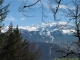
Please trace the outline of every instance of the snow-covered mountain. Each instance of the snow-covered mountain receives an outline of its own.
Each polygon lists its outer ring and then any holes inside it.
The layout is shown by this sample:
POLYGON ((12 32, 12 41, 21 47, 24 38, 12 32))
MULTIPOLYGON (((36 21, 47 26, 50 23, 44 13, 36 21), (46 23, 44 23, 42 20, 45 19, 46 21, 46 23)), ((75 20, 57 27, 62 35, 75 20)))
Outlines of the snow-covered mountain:
MULTIPOLYGON (((73 36, 72 37, 72 32, 70 31, 74 31, 74 27, 70 25, 66 25, 66 22, 60 22, 56 23, 52 22, 48 22, 46 23, 38 24, 34 24, 30 26, 19 26, 19 28, 22 33, 23 38, 27 38, 31 41, 34 40, 32 41, 39 42, 45 42, 49 43, 47 42, 54 43, 52 42, 56 43, 54 42, 60 42, 61 40, 68 41, 73 41, 77 39, 73 36)), ((4 27, 2 31, 3 32, 7 31, 8 27, 4 27)), ((15 28, 15 27, 14 26, 14 28, 15 28)))
MULTIPOLYGON (((66 42, 64 43, 69 42, 75 41, 78 39, 75 37, 71 35, 74 34, 70 31, 75 31, 73 26, 69 25, 66 25, 66 22, 60 22, 56 23, 52 22, 48 22, 46 23, 38 24, 34 24, 30 26, 19 26, 19 28, 22 34, 24 40, 26 37, 29 41, 33 41, 37 43, 35 44, 38 44, 40 46, 42 55, 41 54, 41 59, 44 60, 54 60, 52 59, 58 56, 58 55, 61 56, 58 54, 54 52, 56 51, 53 50, 52 52, 51 48, 52 48, 54 44, 57 48, 58 47, 58 50, 60 46, 59 46, 61 43, 62 42, 66 42), (54 57, 53 53, 55 53, 55 55, 54 57)), ((2 33, 3 32, 7 31, 8 27, 3 27, 2 33)))
POLYGON ((58 24, 53 22, 48 22, 46 23, 39 24, 37 25, 33 24, 32 26, 20 26, 19 29, 21 30, 22 34, 22 36, 25 38, 29 38, 27 39, 32 40, 36 42, 47 42, 48 44, 48 42, 52 43, 55 42, 53 43, 59 42, 63 41, 61 40, 66 41, 70 41, 71 42, 76 40, 76 39, 73 35, 72 37, 72 32, 70 31, 74 31, 74 27, 70 26, 71 25, 66 25, 66 23, 64 22, 59 22, 58 24))

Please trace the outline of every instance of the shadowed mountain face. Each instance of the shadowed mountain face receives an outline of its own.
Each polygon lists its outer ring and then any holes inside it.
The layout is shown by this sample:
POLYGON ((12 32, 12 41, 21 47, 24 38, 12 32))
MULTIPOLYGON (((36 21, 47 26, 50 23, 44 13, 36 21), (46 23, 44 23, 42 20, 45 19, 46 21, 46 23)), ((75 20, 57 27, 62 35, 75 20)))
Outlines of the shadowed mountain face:
MULTIPOLYGON (((61 51, 61 49, 63 49, 66 50, 67 48, 66 48, 65 47, 63 48, 61 46, 54 43, 41 43, 41 42, 38 42, 36 43, 41 48, 41 57, 40 58, 41 60, 54 60, 55 58, 59 58, 66 55, 65 53, 63 54, 61 52, 56 52, 56 51, 61 51), (54 49, 54 47, 56 48, 54 49), (56 49, 56 50, 55 50, 56 49)), ((71 57, 71 58, 77 58, 76 55, 71 55, 67 57, 71 57)), ((63 45, 63 46, 66 46, 66 45, 63 45)), ((73 49, 74 50, 74 49, 73 49)))
POLYGON ((63 40, 64 41, 70 41, 71 42, 77 40, 77 37, 76 39, 73 35, 72 37, 72 32, 70 31, 74 31, 74 27, 70 25, 66 25, 63 21, 63 23, 59 23, 57 24, 53 22, 49 22, 47 23, 43 23, 38 25, 26 26, 22 26, 18 28, 21 30, 23 38, 27 38, 31 41, 32 40, 36 42, 47 42, 54 43, 59 42, 63 40))
POLYGON ((41 58, 39 59, 44 60, 53 60, 55 58, 61 57, 61 53, 56 52, 53 48, 53 46, 55 46, 57 50, 58 49, 59 51, 60 47, 62 41, 64 44, 68 42, 71 42, 76 40, 78 39, 71 35, 73 34, 69 31, 66 30, 71 30, 72 27, 71 26, 67 26, 62 30, 61 31, 57 25, 54 25, 50 27, 49 25, 44 25, 46 26, 41 27, 43 26, 31 26, 36 28, 36 30, 30 31, 27 29, 20 29, 22 33, 23 38, 28 38, 30 42, 31 41, 35 41, 37 45, 41 48, 41 58))
POLYGON ((63 42, 67 41, 66 42, 69 41, 71 42, 76 40, 77 39, 73 36, 68 34, 64 34, 60 31, 58 30, 50 32, 52 31, 42 31, 44 32, 40 31, 29 31, 23 30, 22 33, 23 38, 27 38, 31 41, 40 42, 45 42, 49 43, 47 42, 52 43, 58 43, 62 41, 65 41, 63 42))
POLYGON ((53 46, 56 46, 59 50, 59 46, 52 43, 42 43, 38 42, 40 43, 36 43, 41 49, 41 58, 39 59, 44 60, 53 60, 55 58, 60 57, 60 53, 57 53, 53 48, 53 46))

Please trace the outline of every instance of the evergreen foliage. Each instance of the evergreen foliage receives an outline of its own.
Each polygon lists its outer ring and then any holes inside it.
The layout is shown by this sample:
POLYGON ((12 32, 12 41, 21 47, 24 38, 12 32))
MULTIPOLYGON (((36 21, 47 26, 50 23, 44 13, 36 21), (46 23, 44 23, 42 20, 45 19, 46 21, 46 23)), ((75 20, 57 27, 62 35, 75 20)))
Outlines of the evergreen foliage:
POLYGON ((2 7, 2 5, 4 1, 5 0, 0 0, 0 32, 1 34, 1 29, 3 25, 2 24, 2 20, 3 22, 6 17, 9 11, 8 8, 10 4, 9 4, 4 7, 2 7))
POLYGON ((31 44, 34 44, 32 43, 31 43, 27 40, 26 39, 24 40, 22 39, 21 34, 21 33, 18 28, 18 24, 17 26, 14 30, 13 25, 12 23, 11 23, 7 32, 3 33, 1 31, 2 26, 3 28, 2 22, 6 17, 8 12, 9 12, 8 8, 10 4, 9 4, 4 7, 2 7, 2 5, 4 1, 5 0, 0 0, 0 60, 38 60, 36 59, 39 55, 39 51, 41 50, 37 49, 36 49, 34 52, 30 51, 31 47, 32 46, 32 48, 35 48, 35 46, 33 47, 31 44))
POLYGON ((3 41, 2 48, 0 50, 0 59, 5 60, 38 60, 40 54, 40 50, 38 47, 37 49, 34 43, 30 43, 27 39, 23 40, 21 36, 21 33, 18 28, 18 24, 17 26, 14 30, 13 27, 12 23, 11 23, 7 32, 4 33, 2 40, 3 41))

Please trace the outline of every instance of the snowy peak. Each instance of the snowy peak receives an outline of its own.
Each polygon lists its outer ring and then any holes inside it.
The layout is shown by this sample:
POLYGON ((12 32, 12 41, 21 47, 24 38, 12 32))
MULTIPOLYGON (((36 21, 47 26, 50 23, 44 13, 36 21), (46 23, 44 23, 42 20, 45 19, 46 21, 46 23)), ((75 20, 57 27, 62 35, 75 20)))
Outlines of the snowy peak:
POLYGON ((72 26, 70 25, 66 25, 66 23, 64 22, 61 23, 60 21, 58 24, 53 22, 46 22, 48 23, 44 23, 36 25, 34 24, 30 26, 20 26, 19 29, 21 30, 22 34, 22 35, 25 39, 27 36, 30 40, 34 40, 33 39, 37 42, 48 42, 46 43, 50 42, 51 43, 59 41, 58 42, 61 40, 68 41, 76 40, 75 39, 71 34, 72 34, 71 31, 74 31, 72 26))
POLYGON ((64 22, 57 22, 59 23, 52 22, 49 22, 45 23, 34 25, 36 24, 34 24, 30 26, 21 26, 18 28, 23 29, 30 31, 48 31, 52 32, 57 30, 61 30, 60 31, 65 34, 70 34, 72 33, 70 32, 75 30, 72 28, 75 28, 70 25, 65 25, 68 23, 64 22))
MULTIPOLYGON (((72 28, 75 28, 70 25, 65 25, 68 23, 64 22, 57 22, 59 23, 51 22, 45 22, 47 23, 37 24, 33 24, 30 26, 19 26, 19 29, 23 30, 32 31, 48 31, 48 33, 51 32, 58 30, 62 31, 62 33, 66 33, 70 34, 71 32, 69 31, 74 31, 74 29, 72 28)), ((3 32, 7 31, 8 27, 8 26, 4 27, 3 26, 2 32, 3 32)), ((14 26, 14 28, 15 28, 15 27, 14 26)))

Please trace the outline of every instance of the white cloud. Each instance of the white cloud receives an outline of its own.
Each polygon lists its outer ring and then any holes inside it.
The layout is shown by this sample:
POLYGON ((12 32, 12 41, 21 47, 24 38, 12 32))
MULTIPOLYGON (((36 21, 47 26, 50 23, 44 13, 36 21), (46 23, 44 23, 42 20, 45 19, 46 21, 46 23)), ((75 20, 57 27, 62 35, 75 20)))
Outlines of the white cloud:
MULTIPOLYGON (((68 9, 68 8, 72 10, 76 9, 75 8, 74 6, 72 7, 64 5, 59 5, 59 8, 62 9, 68 9)), ((53 5, 53 8, 56 8, 57 6, 58 5, 53 5)))
POLYGON ((67 9, 68 7, 65 5, 60 5, 59 8, 63 9, 67 9))
POLYGON ((66 22, 58 22, 58 24, 65 25, 68 23, 66 22))
POLYGON ((74 10, 76 8, 74 6, 72 7, 64 5, 60 5, 59 8, 64 9, 70 8, 68 9, 74 10))
POLYGON ((17 20, 13 17, 9 17, 4 20, 15 21, 17 20))
POLYGON ((21 18, 21 20, 25 20, 25 18, 21 18))
MULTIPOLYGON (((69 7, 65 5, 59 5, 59 8, 62 9, 67 9, 69 7)), ((53 8, 56 8, 57 6, 58 5, 53 5, 53 8)))

